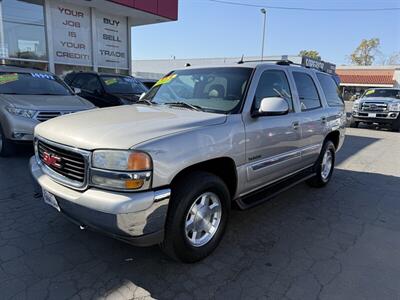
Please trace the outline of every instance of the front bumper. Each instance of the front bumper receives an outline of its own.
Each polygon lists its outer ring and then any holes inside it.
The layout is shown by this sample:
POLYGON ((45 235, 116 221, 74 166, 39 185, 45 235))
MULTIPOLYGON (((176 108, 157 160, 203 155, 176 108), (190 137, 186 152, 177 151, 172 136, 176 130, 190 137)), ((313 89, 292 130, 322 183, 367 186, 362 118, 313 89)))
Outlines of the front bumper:
POLYGON ((137 246, 148 246, 160 243, 164 237, 164 229, 171 192, 170 189, 131 193, 125 193, 113 192, 92 188, 85 191, 77 191, 55 182, 47 175, 43 172, 37 162, 35 157, 31 157, 30 162, 31 174, 40 187, 54 195, 60 207, 61 212, 71 220, 83 228, 88 228, 102 232, 116 238, 137 246))
POLYGON ((352 121, 371 123, 392 124, 400 120, 400 113, 398 112, 374 112, 354 111, 353 109, 352 114, 352 121), (375 114, 376 115, 371 115, 371 113, 375 114))

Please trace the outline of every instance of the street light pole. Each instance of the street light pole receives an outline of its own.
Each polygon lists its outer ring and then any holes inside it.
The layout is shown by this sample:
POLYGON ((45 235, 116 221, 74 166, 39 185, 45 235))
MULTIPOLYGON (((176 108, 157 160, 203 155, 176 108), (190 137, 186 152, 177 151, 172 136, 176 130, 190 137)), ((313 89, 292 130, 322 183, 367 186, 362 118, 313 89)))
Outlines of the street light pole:
POLYGON ((260 10, 263 15, 264 18, 263 23, 263 30, 262 41, 262 45, 261 60, 263 60, 264 56, 264 51, 265 39, 266 23, 266 9, 263 8, 260 10))

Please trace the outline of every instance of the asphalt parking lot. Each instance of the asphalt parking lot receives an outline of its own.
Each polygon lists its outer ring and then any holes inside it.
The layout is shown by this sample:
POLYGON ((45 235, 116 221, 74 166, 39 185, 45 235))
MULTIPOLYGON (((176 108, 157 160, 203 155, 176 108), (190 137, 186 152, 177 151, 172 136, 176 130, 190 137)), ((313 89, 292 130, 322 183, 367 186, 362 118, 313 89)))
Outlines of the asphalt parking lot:
POLYGON ((112 299, 172 299, 201 299, 212 298, 221 299, 256 298, 273 299, 399 299, 400 251, 400 134, 382 130, 349 129, 344 147, 338 156, 337 168, 330 186, 323 189, 313 189, 304 184, 299 185, 266 204, 247 211, 233 211, 227 234, 217 251, 204 261, 194 265, 186 265, 172 262, 157 248, 136 248, 89 231, 83 231, 66 220, 53 209, 33 197, 33 189, 28 170, 29 149, 21 149, 15 157, 0 160, 0 299, 84 299, 108 297, 112 299))

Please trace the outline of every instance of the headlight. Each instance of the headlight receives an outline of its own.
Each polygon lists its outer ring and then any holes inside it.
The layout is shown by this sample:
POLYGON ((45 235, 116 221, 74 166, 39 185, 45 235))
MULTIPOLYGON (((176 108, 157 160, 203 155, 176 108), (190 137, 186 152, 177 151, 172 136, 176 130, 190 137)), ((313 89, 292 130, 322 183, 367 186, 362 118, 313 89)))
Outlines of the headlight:
POLYGON ((388 106, 388 110, 391 111, 396 111, 396 112, 400 111, 400 103, 390 103, 388 106))
POLYGON ((111 189, 122 190, 134 190, 148 188, 150 184, 152 172, 152 162, 151 158, 147 153, 135 151, 107 150, 98 150, 93 153, 92 159, 91 182, 95 185, 111 189))
POLYGON ((8 112, 14 115, 29 118, 33 118, 36 113, 36 111, 34 110, 18 108, 10 106, 7 106, 6 109, 8 112))
POLYGON ((359 110, 360 102, 359 100, 355 100, 353 104, 353 105, 352 109, 355 110, 359 110))
POLYGON ((109 170, 126 171, 142 171, 151 170, 152 166, 152 162, 150 156, 143 152, 131 151, 109 150, 98 150, 93 153, 92 163, 93 167, 103 169, 109 170))

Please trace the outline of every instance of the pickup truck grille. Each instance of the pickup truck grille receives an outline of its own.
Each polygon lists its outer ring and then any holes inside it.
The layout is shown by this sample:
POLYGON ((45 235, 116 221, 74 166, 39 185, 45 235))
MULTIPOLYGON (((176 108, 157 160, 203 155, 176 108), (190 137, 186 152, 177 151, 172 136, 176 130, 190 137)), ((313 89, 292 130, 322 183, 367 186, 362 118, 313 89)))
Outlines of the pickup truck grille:
POLYGON ((64 112, 56 111, 39 111, 36 115, 36 120, 43 122, 59 116, 71 113, 73 112, 67 111, 68 112, 62 111, 64 112))
POLYGON ((367 103, 363 103, 361 109, 362 107, 362 111, 376 112, 380 112, 387 111, 387 104, 383 102, 375 102, 377 103, 365 102, 367 103))
POLYGON ((42 163, 46 167, 50 169, 57 174, 61 176, 65 179, 71 181, 76 185, 83 186, 86 180, 86 161, 85 157, 81 154, 70 150, 47 143, 41 140, 38 140, 37 145, 37 153, 38 157, 42 163))

